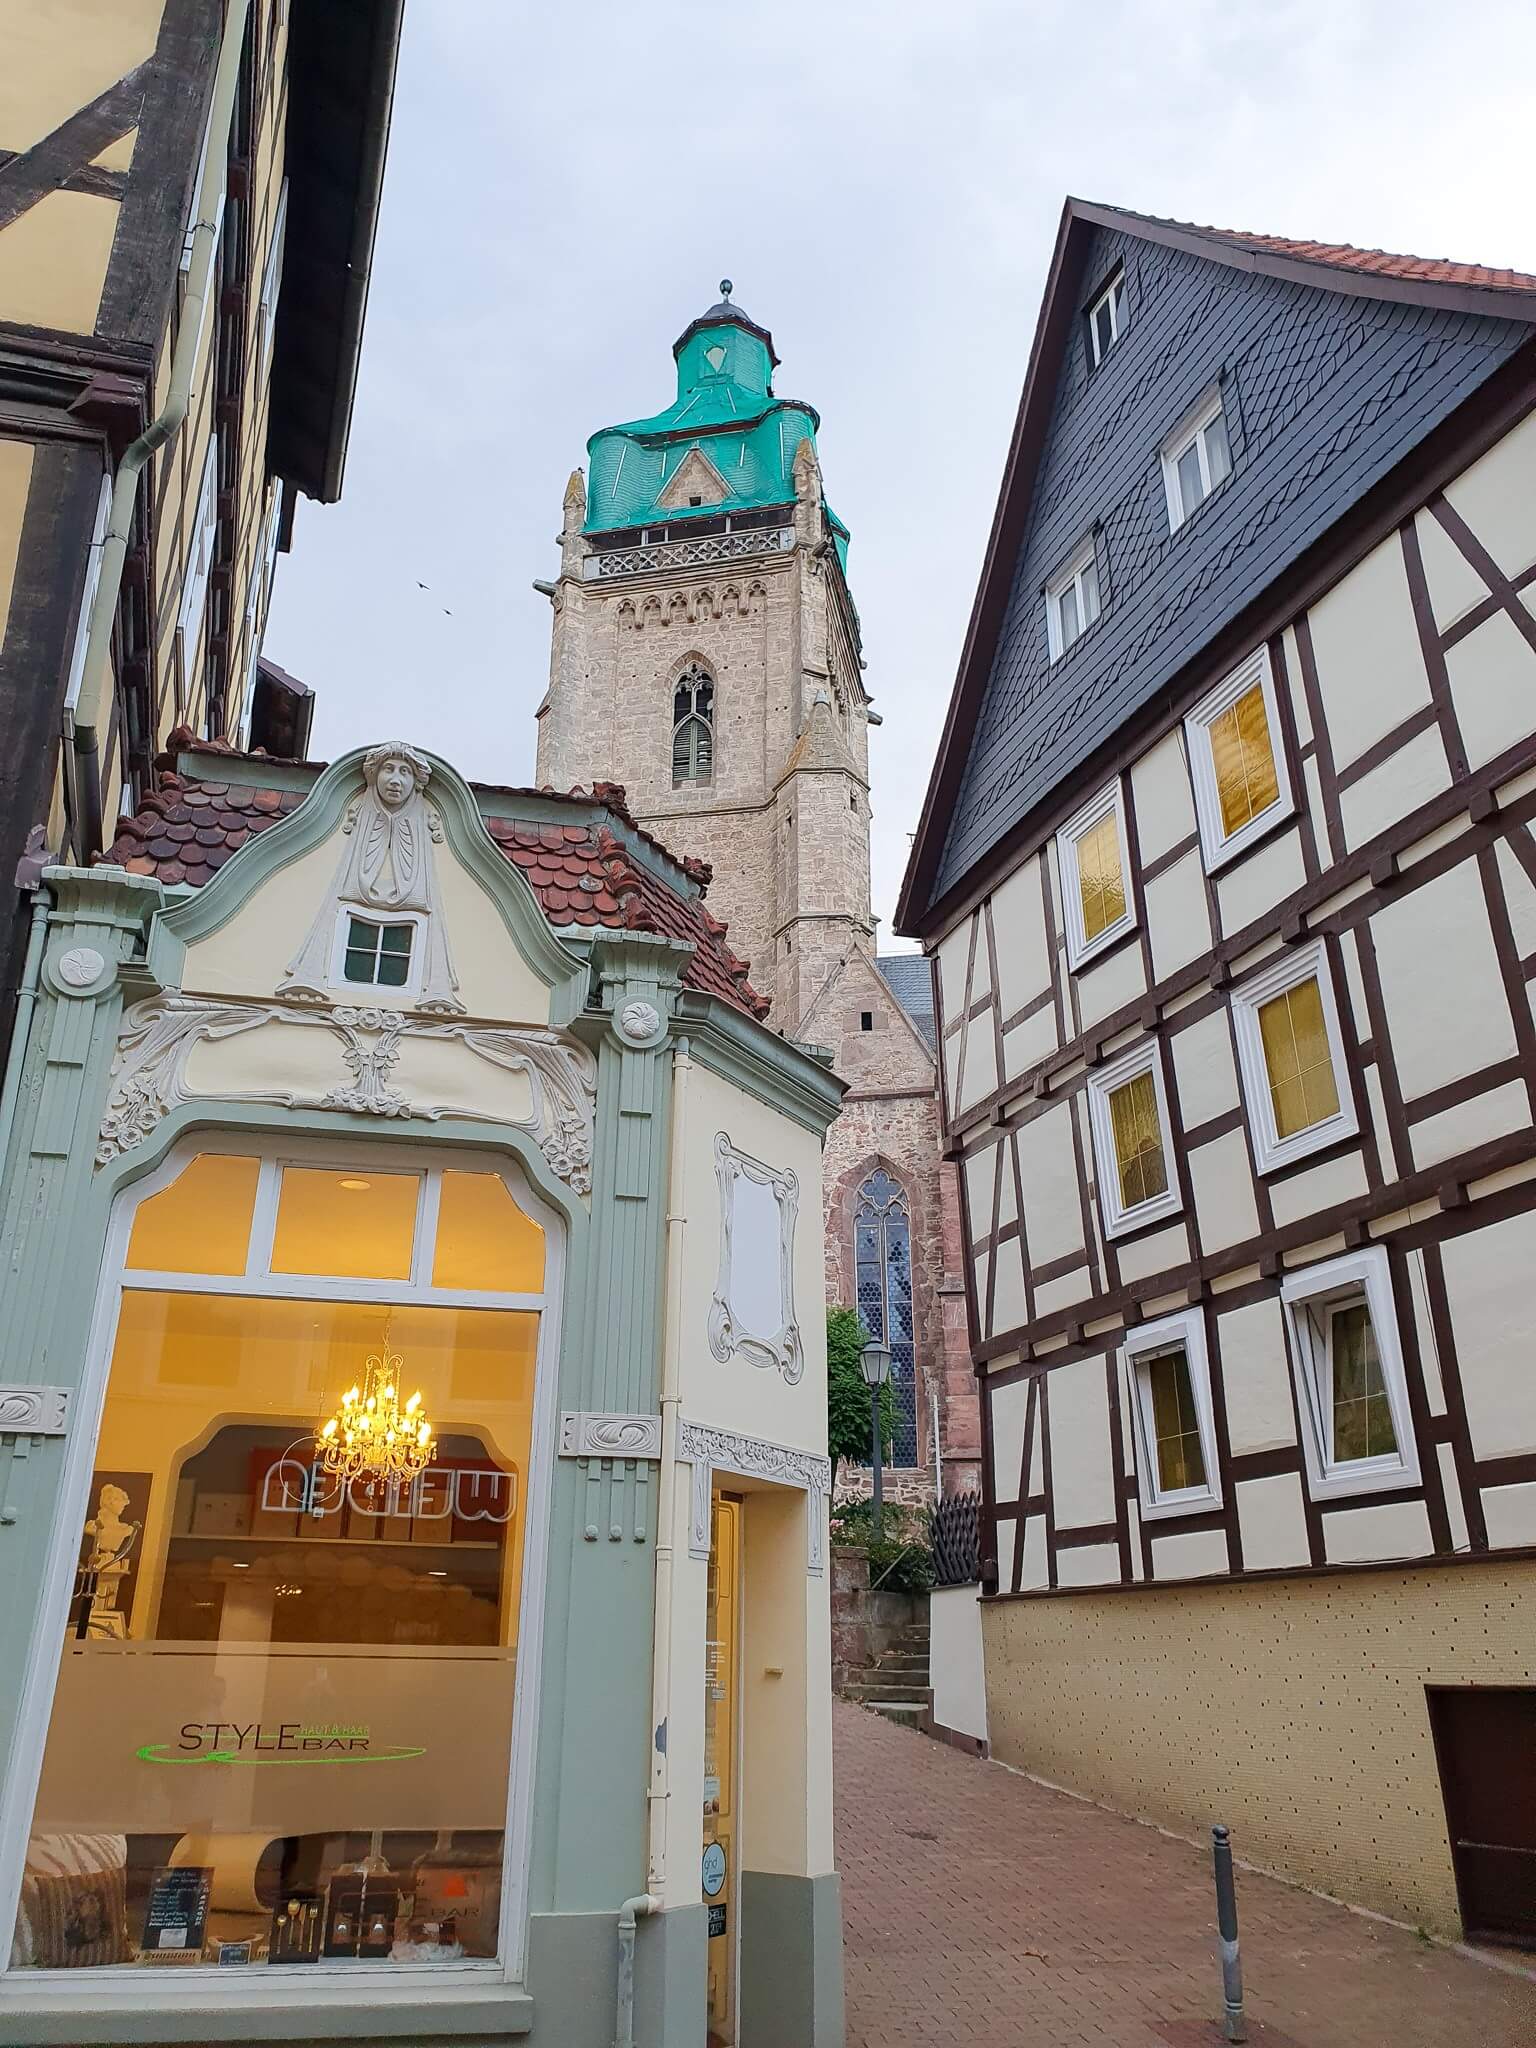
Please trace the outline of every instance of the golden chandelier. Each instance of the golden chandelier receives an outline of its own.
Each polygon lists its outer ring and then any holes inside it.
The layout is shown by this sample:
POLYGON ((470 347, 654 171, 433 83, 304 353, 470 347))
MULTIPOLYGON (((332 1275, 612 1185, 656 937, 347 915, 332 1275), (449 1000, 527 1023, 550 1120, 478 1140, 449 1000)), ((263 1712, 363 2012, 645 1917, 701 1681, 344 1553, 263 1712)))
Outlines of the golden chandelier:
POLYGON ((325 1422, 316 1439, 323 1470, 345 1481, 363 1478, 406 1484, 414 1480, 432 1460, 432 1426, 421 1412, 422 1394, 417 1390, 402 1405, 399 1395, 402 1359, 390 1350, 386 1341, 381 1355, 369 1356, 361 1385, 354 1385, 343 1397, 339 1410, 325 1422))

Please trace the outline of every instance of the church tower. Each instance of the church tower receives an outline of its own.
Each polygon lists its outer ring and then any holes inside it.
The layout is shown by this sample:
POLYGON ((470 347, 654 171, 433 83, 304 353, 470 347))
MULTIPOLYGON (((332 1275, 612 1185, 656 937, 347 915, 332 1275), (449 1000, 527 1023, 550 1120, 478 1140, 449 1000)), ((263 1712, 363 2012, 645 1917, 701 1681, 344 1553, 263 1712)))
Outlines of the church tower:
POLYGON ((690 323, 674 346, 678 395, 662 413, 599 431, 589 442, 589 480, 574 474, 566 491, 549 692, 539 710, 537 781, 562 788, 600 776, 624 783, 630 808, 647 830, 713 865, 710 908, 729 923, 732 948, 752 961, 754 985, 773 1000, 772 1024, 794 1037, 820 986, 856 944, 871 945, 868 736, 872 714, 863 684, 858 621, 846 580, 848 534, 823 497, 813 406, 775 395, 773 337, 731 302, 728 280, 721 301, 690 323))
POLYGON ((911 954, 877 959, 871 902, 868 728, 880 722, 865 688, 859 624, 847 581, 848 531, 826 501, 816 446, 819 415, 806 401, 776 395, 774 338, 734 303, 726 280, 720 301, 690 323, 674 345, 676 397, 661 413, 600 430, 588 440, 588 475, 572 474, 564 498, 559 579, 545 590, 554 610, 549 689, 538 711, 537 782, 562 790, 603 780, 623 784, 630 812, 669 846, 711 864, 708 905, 772 1006, 768 1022, 783 1035, 828 1046, 850 1091, 826 1141, 827 1300, 854 1307, 891 1346, 898 1415, 895 1464, 909 1468, 913 1497, 932 1492, 936 1411, 949 1486, 969 1484, 977 1470, 977 1416, 956 1258, 959 1236, 953 1169, 941 1162, 931 993, 925 963, 911 954))

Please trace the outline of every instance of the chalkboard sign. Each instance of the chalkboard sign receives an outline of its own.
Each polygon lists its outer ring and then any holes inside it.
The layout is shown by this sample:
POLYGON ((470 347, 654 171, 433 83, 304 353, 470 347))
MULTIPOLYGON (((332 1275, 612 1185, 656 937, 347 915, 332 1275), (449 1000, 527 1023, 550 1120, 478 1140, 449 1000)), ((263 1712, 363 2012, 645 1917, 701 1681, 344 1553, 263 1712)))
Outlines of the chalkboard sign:
POLYGON ((722 1903, 708 1906, 708 1938, 712 1939, 725 1934, 727 1922, 727 1906, 722 1903))
POLYGON ((213 1875, 212 1868, 189 1866, 162 1870, 155 1880, 149 1898, 141 1947, 145 1954, 201 1952, 213 1875))

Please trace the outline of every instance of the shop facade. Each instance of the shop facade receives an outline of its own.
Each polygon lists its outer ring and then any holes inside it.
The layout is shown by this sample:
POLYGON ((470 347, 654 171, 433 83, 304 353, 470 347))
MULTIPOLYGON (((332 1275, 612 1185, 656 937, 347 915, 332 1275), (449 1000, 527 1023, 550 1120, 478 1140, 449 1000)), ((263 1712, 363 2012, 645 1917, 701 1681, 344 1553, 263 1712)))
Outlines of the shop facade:
POLYGON ((193 749, 99 867, 49 869, 37 897, 17 1041, 0 1102, 0 1544, 1 2036, 31 2042, 252 2040, 828 2043, 841 2040, 840 1927, 831 1854, 820 1150, 840 1089, 824 1065, 772 1034, 691 873, 601 798, 472 789, 445 763, 393 743, 319 770, 193 749))

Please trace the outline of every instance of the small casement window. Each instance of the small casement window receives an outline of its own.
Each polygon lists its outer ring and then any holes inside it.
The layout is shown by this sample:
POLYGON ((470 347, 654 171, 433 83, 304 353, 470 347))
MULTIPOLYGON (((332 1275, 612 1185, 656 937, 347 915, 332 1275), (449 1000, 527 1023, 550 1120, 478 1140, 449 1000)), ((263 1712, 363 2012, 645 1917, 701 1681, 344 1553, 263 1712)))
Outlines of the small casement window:
POLYGON ((1323 942, 1318 941, 1282 956, 1233 994, 1233 1019, 1256 1160, 1260 1172, 1269 1172, 1357 1132, 1358 1124, 1349 1089, 1336 1001, 1323 942))
POLYGON ((1212 690, 1186 718, 1186 739, 1206 870, 1213 871, 1240 854, 1295 808, 1281 740, 1275 681, 1269 649, 1262 646, 1212 690))
POLYGON ((1290 1275, 1283 1284, 1282 1297, 1303 1425, 1309 1476, 1314 1495, 1354 1493, 1416 1484, 1419 1474, 1386 1250, 1374 1247, 1290 1275))
POLYGON ((1077 970, 1135 927, 1135 918, 1129 886, 1121 784, 1118 778, 1058 832, 1057 847, 1069 965, 1077 970))
POLYGON ((872 1032, 874 1027, 873 1020, 873 1012, 863 1011, 860 1014, 860 1028, 862 1032, 872 1032))
POLYGON ((1208 393, 1164 443, 1161 453, 1171 530, 1176 532, 1200 504, 1231 475, 1232 463, 1222 395, 1219 389, 1208 393))
POLYGON ((714 681, 708 670, 700 663, 691 663, 680 675, 674 688, 672 768, 674 784, 685 782, 709 783, 712 779, 713 749, 714 681))
POLYGON ((1106 1235, 1113 1238, 1176 1213, 1181 1205, 1169 1149, 1169 1122, 1159 1049, 1156 1040, 1147 1040, 1100 1073, 1090 1073, 1087 1086, 1101 1215, 1106 1235))
POLYGON ((1086 316, 1091 367, 1097 368, 1120 335, 1125 319, 1124 297, 1125 283, 1123 271, 1118 271, 1090 304, 1086 316))
POLYGON ((1138 1490, 1143 1517, 1158 1519, 1220 1506, 1221 1497, 1203 1319, 1196 1311, 1140 1326, 1129 1333, 1122 1352, 1133 1416, 1138 1490))
POLYGON ((1100 611, 1099 575, 1094 540, 1090 537, 1076 552, 1064 568, 1046 586, 1047 629, 1050 658, 1053 662, 1060 658, 1098 618, 1100 611))
POLYGON ((410 980, 415 927, 413 922, 380 922, 347 913, 347 928, 342 965, 342 977, 346 982, 398 989, 406 986, 410 980))

